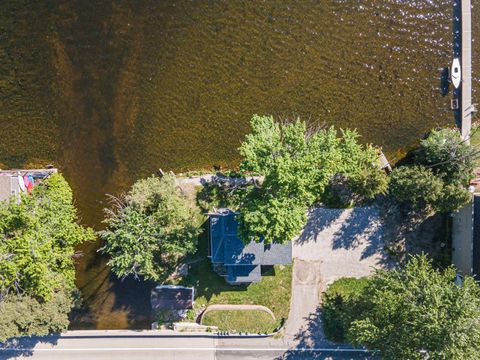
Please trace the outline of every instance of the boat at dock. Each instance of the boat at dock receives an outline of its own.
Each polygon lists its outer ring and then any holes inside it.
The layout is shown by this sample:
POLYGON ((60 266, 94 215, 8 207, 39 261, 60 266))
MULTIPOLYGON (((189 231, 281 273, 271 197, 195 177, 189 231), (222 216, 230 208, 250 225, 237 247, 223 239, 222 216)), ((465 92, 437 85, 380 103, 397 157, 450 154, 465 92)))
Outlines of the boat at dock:
POLYGON ((451 68, 451 81, 456 89, 457 88, 458 88, 460 84, 461 78, 461 69, 460 62, 458 58, 455 58, 452 63, 451 68))

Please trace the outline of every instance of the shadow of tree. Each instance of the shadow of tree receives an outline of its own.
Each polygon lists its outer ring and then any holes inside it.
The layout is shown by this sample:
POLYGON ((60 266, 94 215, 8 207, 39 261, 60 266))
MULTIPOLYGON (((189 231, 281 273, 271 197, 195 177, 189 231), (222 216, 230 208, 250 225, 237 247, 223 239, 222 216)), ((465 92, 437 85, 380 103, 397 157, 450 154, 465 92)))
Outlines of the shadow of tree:
POLYGON ((294 335, 295 346, 288 350, 281 356, 276 358, 279 359, 319 359, 377 359, 373 353, 366 352, 361 348, 356 352, 352 346, 347 344, 341 344, 332 342, 326 339, 323 330, 321 308, 319 305, 316 310, 308 315, 305 319, 306 324, 294 335))
POLYGON ((383 237, 384 233, 384 225, 378 208, 372 206, 368 207, 358 207, 351 209, 333 209, 320 207, 311 209, 308 215, 308 220, 301 234, 295 241, 295 245, 301 245, 309 242, 328 241, 332 243, 332 250, 340 249, 353 250, 361 247, 362 250, 360 260, 363 260, 373 256, 379 256, 378 265, 389 267, 392 265, 388 255, 385 251, 385 245, 383 237))
MULTIPOLYGON (((377 210, 373 208, 366 208, 356 208, 352 209, 348 217, 342 223, 341 228, 334 233, 332 248, 335 249, 343 248, 348 250, 357 248, 359 246, 365 243, 369 244, 381 242, 382 230, 381 224, 379 222, 379 215, 377 210)), ((366 253, 364 257, 368 257, 366 253)))
POLYGON ((310 209, 308 213, 308 219, 299 237, 296 239, 294 241, 296 245, 300 245, 313 240, 316 239, 319 234, 330 226, 341 216, 345 209, 332 209, 320 207, 316 207, 310 209))
POLYGON ((20 337, 8 339, 5 343, 0 343, 0 360, 15 359, 19 357, 27 357, 33 355, 33 348, 40 343, 55 345, 57 345, 60 334, 50 334, 52 335, 42 336, 20 337))

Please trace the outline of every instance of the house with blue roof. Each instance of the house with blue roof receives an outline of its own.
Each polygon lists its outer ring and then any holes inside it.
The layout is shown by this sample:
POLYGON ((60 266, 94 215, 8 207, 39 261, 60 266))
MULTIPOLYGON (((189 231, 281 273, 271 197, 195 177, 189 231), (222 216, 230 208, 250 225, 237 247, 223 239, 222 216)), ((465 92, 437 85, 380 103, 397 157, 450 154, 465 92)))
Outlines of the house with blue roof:
POLYGON ((292 264, 292 245, 290 240, 288 243, 282 244, 274 243, 266 245, 263 241, 259 242, 253 241, 245 245, 238 235, 238 224, 236 218, 237 213, 229 209, 219 209, 209 214, 209 244, 208 255, 216 272, 225 278, 228 283, 235 285, 252 283, 261 281, 262 267, 275 265, 288 264, 292 264))

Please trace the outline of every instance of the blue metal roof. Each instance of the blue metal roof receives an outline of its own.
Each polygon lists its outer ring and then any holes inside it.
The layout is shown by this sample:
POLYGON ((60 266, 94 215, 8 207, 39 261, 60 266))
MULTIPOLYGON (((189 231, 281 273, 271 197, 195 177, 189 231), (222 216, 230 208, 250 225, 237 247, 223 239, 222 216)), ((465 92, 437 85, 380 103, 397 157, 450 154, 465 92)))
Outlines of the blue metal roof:
POLYGON ((252 265, 239 265, 235 266, 227 266, 227 274, 226 281, 233 283, 244 283, 259 282, 261 279, 261 267, 257 265, 258 266, 252 265))
POLYGON ((269 244, 265 245, 263 241, 259 242, 253 241, 245 245, 242 240, 238 237, 238 224, 236 220, 236 213, 227 209, 223 209, 210 215, 210 230, 211 252, 211 259, 213 263, 222 263, 227 266, 252 265, 265 265, 288 264, 292 262, 292 253, 291 242, 284 244, 269 244))

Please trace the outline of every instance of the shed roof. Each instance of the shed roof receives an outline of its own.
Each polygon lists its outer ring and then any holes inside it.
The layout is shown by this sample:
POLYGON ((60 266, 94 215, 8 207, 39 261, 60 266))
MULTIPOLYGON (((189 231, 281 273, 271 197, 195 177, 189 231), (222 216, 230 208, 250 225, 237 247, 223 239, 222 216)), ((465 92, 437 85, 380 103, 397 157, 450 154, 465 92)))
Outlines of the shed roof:
POLYGON ((153 310, 179 310, 192 309, 194 300, 194 289, 181 286, 160 285, 151 290, 151 305, 153 310))

